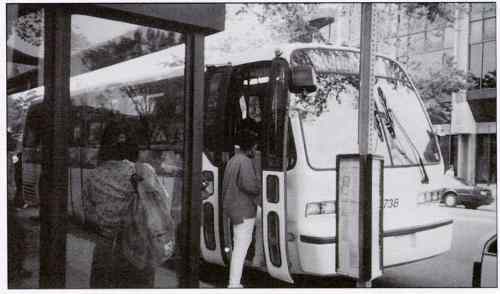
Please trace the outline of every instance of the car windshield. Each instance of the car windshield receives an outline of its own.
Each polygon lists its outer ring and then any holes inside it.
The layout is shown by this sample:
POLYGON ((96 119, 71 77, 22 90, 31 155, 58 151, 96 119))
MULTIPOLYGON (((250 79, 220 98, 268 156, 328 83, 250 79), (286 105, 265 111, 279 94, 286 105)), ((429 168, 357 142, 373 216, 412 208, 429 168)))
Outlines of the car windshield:
MULTIPOLYGON (((334 168, 336 155, 346 153, 355 153, 358 149, 357 132, 358 128, 359 80, 359 53, 354 51, 317 48, 295 50, 291 57, 291 66, 310 65, 315 69, 317 90, 304 99, 317 104, 323 102, 322 111, 313 115, 301 116, 301 123, 305 141, 308 161, 314 168, 334 168)), ((375 117, 374 154, 384 155, 386 166, 397 166, 418 165, 420 157, 425 165, 439 162, 440 158, 436 140, 418 97, 408 78, 401 68, 394 62, 386 58, 377 57, 375 65, 375 106, 377 115, 375 117)))

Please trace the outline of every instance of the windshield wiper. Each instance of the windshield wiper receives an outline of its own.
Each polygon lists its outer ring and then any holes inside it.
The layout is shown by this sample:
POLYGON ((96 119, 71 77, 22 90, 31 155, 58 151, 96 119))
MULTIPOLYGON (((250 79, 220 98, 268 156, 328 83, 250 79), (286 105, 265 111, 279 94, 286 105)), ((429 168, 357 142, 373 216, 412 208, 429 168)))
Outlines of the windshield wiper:
POLYGON ((386 127, 392 138, 396 138, 396 135, 394 127, 394 122, 396 122, 411 147, 413 152, 417 159, 420 167, 422 178, 421 183, 425 184, 429 183, 429 178, 427 173, 421 156, 418 150, 406 131, 400 123, 395 115, 392 111, 387 105, 387 101, 385 96, 381 88, 377 86, 377 90, 384 109, 385 123, 386 127))
POLYGON ((381 121, 384 115, 384 113, 380 111, 378 107, 377 102, 374 102, 374 108, 375 106, 374 114, 376 125, 377 132, 380 140, 383 142, 385 141, 388 152, 387 152, 389 156, 390 164, 393 165, 393 161, 392 154, 390 151, 389 140, 387 140, 387 135, 385 131, 385 128, 381 125, 383 124, 381 121))
POLYGON ((387 106, 387 102, 384 94, 381 88, 379 87, 377 88, 380 99, 381 98, 383 109, 384 107, 385 123, 386 127, 388 131, 392 138, 396 138, 396 134, 394 128, 394 123, 392 119, 392 110, 387 106))

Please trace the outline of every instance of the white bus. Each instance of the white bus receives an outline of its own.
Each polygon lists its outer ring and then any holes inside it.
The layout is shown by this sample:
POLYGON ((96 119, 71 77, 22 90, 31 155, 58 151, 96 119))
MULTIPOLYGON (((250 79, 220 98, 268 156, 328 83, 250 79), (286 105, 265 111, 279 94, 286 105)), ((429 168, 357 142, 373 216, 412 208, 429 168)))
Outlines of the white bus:
MULTIPOLYGON (((204 126, 203 179, 208 185, 204 192, 209 195, 202 203, 201 256, 205 262, 229 266, 231 231, 222 211, 221 186, 225 164, 233 153, 242 125, 250 120, 258 133, 260 154, 255 163, 260 166, 262 179, 262 214, 257 217, 262 229, 266 265, 251 264, 255 246, 250 247, 246 265, 266 272, 278 279, 292 283, 294 274, 322 276, 335 276, 336 224, 335 210, 336 192, 336 158, 338 154, 358 153, 359 50, 311 43, 271 46, 235 56, 207 57, 204 126)), ((444 167, 438 144, 424 106, 410 78, 399 64, 389 58, 377 56, 375 64, 376 90, 374 153, 384 156, 383 267, 390 267, 430 258, 448 251, 452 241, 452 220, 435 205, 429 205, 426 192, 435 190, 444 179, 444 167)), ((149 119, 150 131, 141 139, 142 157, 147 161, 149 152, 160 152, 170 168, 156 167, 168 190, 175 194, 182 190, 175 180, 182 164, 174 164, 182 153, 182 124, 183 110, 176 101, 183 98, 183 72, 181 68, 165 71, 165 60, 184 50, 182 45, 72 78, 71 95, 75 111, 89 118, 74 121, 72 134, 80 140, 71 158, 69 212, 83 222, 85 218, 81 205, 81 180, 87 170, 94 167, 98 145, 87 143, 96 138, 111 113, 128 117, 140 129, 140 120, 149 119), (149 106, 148 112, 141 114, 131 101, 138 97, 149 106), (130 101, 121 105, 101 103, 103 92, 107 101, 130 101), (89 115, 91 108, 99 108, 100 115, 89 115)), ((30 170, 29 165, 33 156, 23 156, 24 169, 30 170)), ((25 145, 25 153, 34 147, 25 145)))

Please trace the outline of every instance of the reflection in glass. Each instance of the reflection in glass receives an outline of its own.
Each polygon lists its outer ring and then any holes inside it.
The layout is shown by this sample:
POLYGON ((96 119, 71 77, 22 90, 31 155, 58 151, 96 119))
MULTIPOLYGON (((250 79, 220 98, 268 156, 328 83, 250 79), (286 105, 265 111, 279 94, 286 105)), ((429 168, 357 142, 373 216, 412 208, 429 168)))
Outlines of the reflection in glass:
POLYGON ((26 5, 21 16, 18 4, 7 4, 7 10, 6 51, 7 87, 7 138, 8 142, 7 159, 7 178, 8 222, 7 226, 8 236, 8 287, 13 289, 20 288, 38 288, 40 241, 40 223, 38 219, 40 198, 39 193, 39 184, 42 167, 41 141, 47 115, 42 103, 44 90, 41 86, 43 82, 43 63, 44 13, 42 9, 36 10, 26 5))
POLYGON ((131 177, 136 171, 134 162, 146 164, 147 175, 145 181, 155 182, 155 189, 167 203, 169 215, 173 217, 173 231, 180 222, 183 173, 184 89, 184 53, 183 36, 178 33, 85 16, 72 16, 72 29, 78 33, 78 44, 72 43, 71 93, 72 111, 77 119, 73 121, 73 131, 79 134, 81 144, 72 148, 73 158, 78 159, 71 167, 70 178, 72 190, 68 200, 68 211, 75 225, 68 235, 68 243, 81 249, 88 245, 84 258, 69 252, 67 258, 68 277, 76 277, 75 273, 82 270, 73 261, 85 264, 84 272, 79 279, 67 279, 67 288, 99 288, 103 287, 146 288, 159 287, 168 288, 177 287, 176 272, 177 257, 172 257, 164 264, 158 267, 151 265, 141 268, 141 263, 128 254, 124 242, 131 242, 120 224, 132 220, 128 216, 128 206, 137 195, 131 177), (82 230, 87 232, 86 243, 75 243, 74 236, 82 230), (120 243, 122 251, 112 249, 113 241, 120 243), (113 266, 115 274, 111 276, 104 275, 113 266), (107 30, 94 30, 106 26, 107 30), (117 130, 110 133, 109 128, 117 130))
POLYGON ((72 17, 72 56, 71 76, 76 75, 108 66, 124 61, 162 50, 175 45, 183 43, 183 37, 180 33, 135 25, 121 22, 80 15, 76 15, 72 17), (96 30, 96 28, 107 28, 102 30, 96 30))

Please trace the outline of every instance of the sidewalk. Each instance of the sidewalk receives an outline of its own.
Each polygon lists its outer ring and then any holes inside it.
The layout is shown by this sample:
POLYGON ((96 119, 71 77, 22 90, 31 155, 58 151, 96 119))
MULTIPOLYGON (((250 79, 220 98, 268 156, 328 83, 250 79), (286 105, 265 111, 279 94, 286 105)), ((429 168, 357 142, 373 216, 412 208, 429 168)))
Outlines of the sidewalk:
MULTIPOLYGON (((69 225, 68 229, 66 249, 67 250, 66 265, 66 288, 71 289, 87 289, 89 286, 90 273, 94 243, 92 235, 80 229, 73 225, 69 225)), ((24 262, 24 268, 32 272, 32 276, 29 278, 12 282, 8 285, 9 289, 39 289, 39 246, 40 230, 39 221, 35 219, 38 215, 38 208, 30 208, 18 210, 16 215, 26 233, 26 238, 25 240, 27 255, 24 262)), ((175 271, 171 265, 169 269, 165 266, 157 269, 155 275, 155 288, 177 288, 177 280, 175 271)), ((213 288, 216 286, 206 283, 200 281, 200 288, 213 288)))

